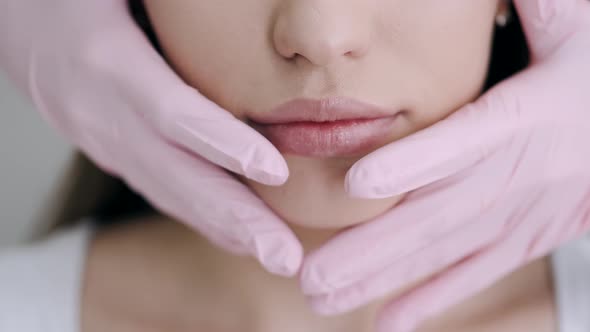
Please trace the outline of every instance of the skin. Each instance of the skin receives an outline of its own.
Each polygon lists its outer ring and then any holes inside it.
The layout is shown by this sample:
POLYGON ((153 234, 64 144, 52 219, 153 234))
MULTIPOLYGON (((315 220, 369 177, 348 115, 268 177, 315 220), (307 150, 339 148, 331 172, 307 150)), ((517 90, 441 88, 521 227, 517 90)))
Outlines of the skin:
MULTIPOLYGON (((467 1, 331 0, 145 0, 146 6, 168 61, 185 80, 239 119, 247 122, 251 115, 270 111, 278 105, 295 98, 350 97, 385 108, 392 113, 402 112, 389 137, 391 142, 409 135, 444 118, 479 95, 486 74, 495 15, 503 9, 503 2, 483 0, 467 1)), ((311 311, 295 280, 268 275, 253 259, 226 254, 175 221, 156 216, 100 231, 91 245, 85 273, 82 306, 82 328, 83 332, 182 331, 276 331, 369 332, 385 299, 338 317, 320 317, 311 311)), ((314 159, 285 155, 291 174, 289 181, 281 187, 269 187, 241 179, 293 228, 307 251, 313 250, 335 232, 373 218, 394 206, 402 197, 368 201, 348 198, 343 187, 345 173, 352 164, 370 151, 354 157, 314 159)), ((471 332, 554 331, 553 299, 547 261, 541 260, 521 269, 482 293, 421 326, 420 332, 467 331, 471 332)))
MULTIPOLYGON (((335 1, 319 0, 224 0, 212 1, 176 0, 168 1, 146 0, 145 4, 167 59, 186 81, 239 119, 246 121, 254 114, 266 113, 282 103, 298 98, 349 97, 384 108, 391 114, 401 113, 389 136, 389 142, 405 137, 442 119, 479 95, 486 75, 495 15, 505 7, 501 1, 478 0, 474 1, 455 0, 442 2, 434 0, 409 1, 375 0, 368 1, 354 0, 335 1)), ((370 151, 361 155, 353 157, 317 159, 285 155, 290 172, 289 182, 279 187, 271 187, 248 181, 248 185, 281 217, 290 224, 314 228, 337 229, 370 220, 394 206, 402 197, 379 200, 350 199, 344 189, 344 176, 351 165, 370 151)))
MULTIPOLYGON (((175 221, 156 216, 109 228, 98 233, 91 245, 86 267, 81 305, 81 332, 238 332, 312 331, 325 332, 374 332, 373 322, 384 301, 377 301, 347 314, 331 317, 323 317, 312 312, 300 290, 296 279, 287 279, 268 274, 257 262, 249 258, 233 256, 213 246, 204 239, 175 221)), ((547 260, 540 260, 521 268, 488 289, 442 314, 426 322, 417 332, 518 332, 522 331, 557 332, 549 267, 547 260)))

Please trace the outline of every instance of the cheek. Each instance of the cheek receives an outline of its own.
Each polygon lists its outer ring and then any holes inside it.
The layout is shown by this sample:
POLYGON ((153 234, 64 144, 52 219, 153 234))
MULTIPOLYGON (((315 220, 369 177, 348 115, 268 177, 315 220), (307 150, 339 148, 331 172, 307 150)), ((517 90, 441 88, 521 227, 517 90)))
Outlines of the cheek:
POLYGON ((425 127, 443 118, 480 95, 487 74, 495 16, 497 9, 497 2, 475 0, 468 3, 458 0, 445 1, 445 7, 440 2, 434 5, 433 0, 427 0, 432 3, 423 8, 438 9, 437 11, 421 11, 422 19, 414 21, 407 21, 402 37, 406 52, 405 56, 415 73, 415 77, 410 84, 415 92, 414 96, 412 120, 416 125, 415 131, 425 127))
POLYGON ((249 91, 251 87, 259 85, 258 81, 262 71, 254 65, 265 61, 269 51, 267 35, 260 30, 267 26, 271 8, 266 1, 252 0, 223 0, 207 1, 203 0, 187 1, 183 0, 169 1, 145 0, 147 9, 150 13, 150 19, 165 53, 165 57, 187 84, 195 88, 209 99, 219 104, 240 118, 240 105, 251 105, 251 99, 256 99, 249 91))

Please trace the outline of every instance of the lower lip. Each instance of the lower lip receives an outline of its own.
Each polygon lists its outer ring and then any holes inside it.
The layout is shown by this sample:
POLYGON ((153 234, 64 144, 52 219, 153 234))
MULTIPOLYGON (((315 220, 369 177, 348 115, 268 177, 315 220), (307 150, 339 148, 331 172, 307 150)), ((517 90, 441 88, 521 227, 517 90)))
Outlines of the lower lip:
POLYGON ((283 153, 291 154, 308 157, 319 157, 323 158, 336 157, 350 157, 367 152, 385 143, 391 135, 396 116, 371 119, 361 119, 326 122, 295 122, 279 124, 255 124, 254 126, 283 153))

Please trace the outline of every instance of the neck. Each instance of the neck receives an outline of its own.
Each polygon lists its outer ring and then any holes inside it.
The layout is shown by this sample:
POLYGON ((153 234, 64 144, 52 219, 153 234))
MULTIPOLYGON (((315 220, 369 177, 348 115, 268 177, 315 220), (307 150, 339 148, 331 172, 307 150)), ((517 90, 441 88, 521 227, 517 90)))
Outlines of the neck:
MULTIPOLYGON (((318 315, 311 310, 302 293, 297 278, 286 278, 272 275, 265 271, 255 259, 231 255, 209 244, 206 240, 184 230, 193 241, 195 248, 191 254, 184 253, 185 259, 203 263, 191 267, 187 264, 181 264, 186 270, 181 272, 203 277, 210 276, 198 281, 209 292, 206 302, 215 301, 215 307, 232 316, 236 326, 226 328, 232 331, 244 331, 244 326, 250 326, 248 330, 259 332, 289 331, 356 332, 374 332, 373 324, 379 307, 376 303, 347 314, 334 317, 325 317, 318 315)), ((301 241, 305 252, 309 252, 323 243, 334 234, 334 231, 320 231, 293 227, 292 229, 301 241)), ((182 231, 175 222, 172 227, 182 231)), ((195 298, 195 302, 202 302, 203 298, 195 298)), ((203 293, 202 289, 196 293, 203 293)))
MULTIPOLYGON (((334 317, 322 317, 312 312, 301 292, 296 278, 289 279, 270 275, 253 259, 229 255, 211 245, 193 232, 175 222, 159 220, 154 222, 143 222, 139 225, 132 224, 108 231, 98 237, 91 252, 99 257, 90 258, 86 284, 102 284, 109 289, 93 289, 101 295, 105 306, 116 312, 127 312, 126 317, 133 317, 138 321, 149 321, 149 326, 157 325, 168 331, 180 330, 249 331, 263 332, 272 331, 373 332, 373 322, 383 303, 376 302, 350 313, 334 317), (103 294, 111 294, 106 300, 103 294)), ((491 290, 490 294, 482 294, 456 308, 449 314, 428 324, 435 327, 432 331, 457 331, 474 331, 472 320, 485 320, 485 315, 496 311, 515 297, 515 289, 521 293, 531 289, 530 285, 546 287, 546 281, 532 283, 522 277, 520 282, 512 280, 491 290), (471 319, 466 321, 465 313, 469 313, 471 319)), ((308 251, 316 247, 330 237, 332 232, 294 230, 308 251)), ((538 271, 526 273, 546 276, 538 271)), ((90 297, 88 288, 84 296, 90 297)))

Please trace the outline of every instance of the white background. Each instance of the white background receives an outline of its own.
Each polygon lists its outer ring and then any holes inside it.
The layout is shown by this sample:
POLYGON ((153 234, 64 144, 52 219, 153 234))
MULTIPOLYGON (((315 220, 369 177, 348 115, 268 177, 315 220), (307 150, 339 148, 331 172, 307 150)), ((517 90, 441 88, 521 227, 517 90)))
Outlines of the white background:
POLYGON ((36 223, 42 222, 44 204, 51 193, 55 191, 58 176, 67 162, 70 152, 69 145, 56 133, 49 126, 34 109, 30 101, 14 88, 0 70, 0 246, 15 243, 26 238, 28 234, 36 223))

